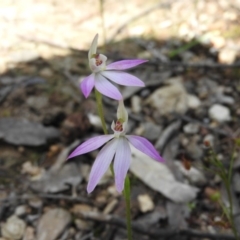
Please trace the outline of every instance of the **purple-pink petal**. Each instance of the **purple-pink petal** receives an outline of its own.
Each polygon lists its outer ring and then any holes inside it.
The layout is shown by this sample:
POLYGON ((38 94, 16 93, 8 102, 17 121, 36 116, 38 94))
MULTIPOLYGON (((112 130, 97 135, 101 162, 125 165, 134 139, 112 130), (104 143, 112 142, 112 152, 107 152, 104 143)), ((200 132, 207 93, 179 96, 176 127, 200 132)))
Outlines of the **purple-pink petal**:
POLYGON ((69 159, 76 156, 84 154, 91 151, 95 150, 100 147, 108 141, 112 139, 115 136, 113 135, 101 135, 103 136, 98 136, 91 138, 83 143, 79 146, 72 152, 68 158, 69 159))
POLYGON ((121 100, 122 98, 122 96, 118 89, 112 84, 104 77, 102 75, 98 73, 95 77, 95 86, 98 91, 104 95, 114 99, 117 100, 121 100))
POLYGON ((145 154, 154 159, 161 162, 164 162, 164 160, 159 154, 152 144, 146 139, 142 137, 138 136, 128 135, 127 138, 133 146, 145 154))
POLYGON ((88 97, 94 86, 94 74, 89 75, 88 77, 84 78, 80 85, 81 87, 82 92, 86 98, 88 97))
POLYGON ((118 139, 113 139, 113 140, 106 144, 101 150, 98 154, 96 159, 93 165, 90 173, 89 180, 87 187, 87 191, 88 193, 92 192, 102 177, 109 167, 110 164, 116 151, 116 150, 118 143, 118 139))
POLYGON ((147 62, 149 60, 136 59, 132 59, 134 60, 123 60, 115 62, 114 62, 110 64, 106 67, 106 70, 122 70, 131 68, 143 63, 147 62))
POLYGON ((124 137, 120 137, 119 140, 118 144, 114 161, 114 168, 115 180, 116 188, 119 193, 121 193, 124 187, 124 183, 127 172, 130 166, 131 156, 131 152, 128 140, 124 137))
POLYGON ((144 82, 142 81, 138 78, 130 74, 124 72, 118 71, 103 71, 101 74, 105 77, 114 82, 121 85, 128 86, 138 86, 142 87, 145 86, 144 82))

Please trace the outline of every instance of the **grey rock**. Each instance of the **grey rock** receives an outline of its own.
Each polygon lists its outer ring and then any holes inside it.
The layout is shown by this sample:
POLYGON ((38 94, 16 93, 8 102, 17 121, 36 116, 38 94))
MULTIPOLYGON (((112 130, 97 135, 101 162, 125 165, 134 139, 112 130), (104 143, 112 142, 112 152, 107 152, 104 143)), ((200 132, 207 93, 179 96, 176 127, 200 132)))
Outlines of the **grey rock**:
POLYGON ((204 137, 203 142, 204 143, 206 142, 209 143, 211 147, 214 147, 214 136, 210 134, 208 134, 204 137))
POLYGON ((39 123, 35 122, 31 122, 25 119, 7 118, 4 118, 0 119, 0 135, 3 140, 8 143, 17 145, 36 146, 46 145, 48 139, 52 139, 57 138, 60 136, 59 132, 56 128, 52 127, 46 127, 39 123))
POLYGON ((181 120, 176 120, 178 121, 173 122, 166 127, 157 141, 155 145, 155 148, 158 150, 163 151, 163 150, 165 147, 168 141, 172 136, 178 132, 181 125, 181 120))
POLYGON ((149 187, 155 191, 159 192, 172 201, 178 203, 185 203, 191 201, 196 198, 199 189, 184 183, 177 181, 175 177, 169 168, 164 164, 155 161, 146 155, 135 148, 131 147, 132 157, 132 162, 130 167, 130 171, 144 183, 149 187))
POLYGON ((222 105, 218 104, 215 104, 210 108, 208 113, 210 118, 217 121, 218 122, 223 123, 221 122, 226 122, 231 120, 231 117, 229 108, 226 107, 222 105))
POLYGON ((216 94, 216 98, 218 102, 222 104, 233 105, 235 102, 234 98, 230 97, 231 96, 227 96, 224 94, 225 88, 226 87, 220 86, 217 89, 216 94))
POLYGON ((191 167, 189 170, 185 169, 185 168, 181 162, 179 161, 175 161, 175 164, 179 170, 184 176, 190 180, 190 182, 195 184, 196 185, 200 186, 206 184, 206 178, 203 173, 196 168, 192 166, 191 167))
POLYGON ((155 124, 151 122, 146 122, 148 123, 144 123, 143 126, 144 130, 143 131, 143 136, 151 141, 156 141, 154 140, 158 139, 161 134, 162 130, 162 127, 155 124))
POLYGON ((17 206, 15 210, 15 215, 18 216, 24 216, 22 215, 26 214, 27 210, 27 206, 25 205, 19 205, 21 206, 17 206))
POLYGON ((196 109, 200 107, 201 103, 200 99, 194 95, 190 94, 187 95, 188 107, 192 109, 196 109))
POLYGON ((153 141, 159 138, 160 134, 161 134, 162 130, 161 126, 159 126, 151 122, 147 122, 143 124, 143 132, 142 134, 143 136, 151 141, 153 141))
POLYGON ((189 207, 185 204, 180 203, 176 203, 169 201, 167 201, 167 210, 168 220, 169 224, 172 229, 183 229, 188 227, 188 224, 186 220, 185 220, 188 216, 189 218, 190 211, 189 207))
POLYGON ((61 208, 55 208, 57 209, 52 209, 48 211, 41 217, 37 227, 37 240, 54 240, 63 232, 70 222, 71 220, 71 216, 69 212, 61 208))
POLYGON ((168 218, 167 217, 167 214, 165 209, 160 207, 157 207, 153 212, 145 214, 144 215, 139 217, 136 221, 138 224, 144 227, 149 227, 159 222, 159 220, 168 218))
POLYGON ((78 167, 75 163, 71 162, 64 165, 59 169, 55 171, 55 170, 48 171, 39 181, 33 181, 31 184, 31 188, 39 192, 43 192, 48 193, 46 192, 55 193, 60 192, 69 189, 70 185, 75 187, 82 181, 82 177, 80 173, 80 169, 78 169, 78 167))
POLYGON ((15 78, 8 76, 1 76, 0 78, 0 82, 3 86, 4 85, 14 84, 15 83, 14 79, 15 81, 15 78))
POLYGON ((6 87, 2 87, 0 90, 0 103, 5 100, 5 99, 10 92, 11 92, 12 88, 12 86, 4 86, 6 87))
POLYGON ((185 51, 180 54, 180 55, 184 63, 185 62, 189 62, 193 60, 195 57, 196 59, 196 55, 192 52, 190 51, 185 51))
POLYGON ((132 108, 133 113, 137 113, 141 112, 142 108, 141 99, 139 96, 135 95, 131 98, 131 102, 132 108))
POLYGON ((40 110, 41 109, 47 106, 48 104, 48 98, 44 96, 32 96, 28 98, 27 101, 26 101, 29 107, 40 110))
POLYGON ((187 152, 191 158, 195 159, 196 160, 200 160, 202 158, 203 154, 203 149, 199 146, 198 141, 197 135, 196 138, 194 137, 190 140, 188 145, 186 147, 187 152))
POLYGON ((198 132, 199 130, 199 125, 196 123, 189 123, 185 125, 183 129, 185 133, 190 134, 194 134, 198 132))
POLYGON ((174 112, 179 114, 183 114, 187 111, 188 107, 188 98, 187 93, 182 83, 182 78, 178 77, 174 78, 172 78, 167 81, 170 85, 162 87, 158 89, 146 99, 145 103, 149 105, 158 112, 159 115, 167 115, 174 112))
POLYGON ((218 86, 218 84, 214 81, 208 78, 204 78, 206 77, 199 79, 198 83, 196 84, 198 85, 196 89, 199 97, 201 98, 205 98, 210 97, 210 99, 212 95, 214 95, 218 86))
POLYGON ((2 224, 1 226, 1 230, 2 236, 6 239, 16 240, 20 240, 25 232, 26 224, 23 220, 14 215, 13 215, 7 219, 6 223, 2 224))
MULTIPOLYGON (((135 75, 145 82, 145 87, 149 87, 158 86, 162 83, 168 78, 170 77, 172 72, 170 71, 163 71, 165 72, 158 73, 152 72, 151 74, 143 72, 140 72, 136 74, 133 75, 135 75)), ((139 91, 144 89, 141 87, 125 87, 122 93, 124 101, 125 100, 137 93, 139 91)))

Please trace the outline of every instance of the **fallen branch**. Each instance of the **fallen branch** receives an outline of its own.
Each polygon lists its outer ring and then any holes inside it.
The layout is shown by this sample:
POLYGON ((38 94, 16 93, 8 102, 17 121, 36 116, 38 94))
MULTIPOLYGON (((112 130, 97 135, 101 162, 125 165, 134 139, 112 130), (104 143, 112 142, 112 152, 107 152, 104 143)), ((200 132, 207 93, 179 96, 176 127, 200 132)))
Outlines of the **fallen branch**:
POLYGON ((175 67, 190 68, 204 68, 209 69, 207 68, 216 69, 221 69, 234 68, 238 68, 240 67, 240 63, 239 61, 231 64, 211 63, 192 63, 188 62, 172 61, 170 60, 162 54, 161 54, 150 44, 142 39, 135 39, 135 42, 140 46, 144 48, 152 54, 156 59, 157 60, 152 60, 147 63, 147 64, 152 65, 156 67, 162 67, 171 68, 175 67))
POLYGON ((209 125, 209 124, 204 123, 196 119, 190 117, 186 115, 173 114, 175 115, 178 120, 179 118, 190 123, 196 123, 212 132, 220 135, 233 138, 234 137, 233 133, 229 132, 226 131, 218 128, 214 128, 210 126, 209 125))
POLYGON ((237 62, 232 64, 228 64, 212 63, 187 63, 175 61, 172 61, 168 62, 148 62, 148 64, 156 65, 161 66, 172 68, 173 67, 193 68, 212 68, 217 69, 222 68, 226 69, 227 68, 239 68, 240 66, 240 62, 237 62))
POLYGON ((161 3, 159 3, 143 11, 129 19, 120 26, 115 32, 112 36, 107 42, 109 43, 113 41, 117 36, 118 34, 122 32, 124 28, 125 28, 131 23, 146 15, 150 14, 153 11, 157 10, 159 8, 168 8, 170 7, 172 3, 176 2, 176 0, 170 0, 172 1, 168 1, 161 3))
POLYGON ((10 202, 16 200, 27 200, 36 198, 36 197, 48 199, 63 200, 75 202, 78 202, 92 204, 91 200, 90 199, 78 196, 72 196, 60 194, 41 193, 40 193, 35 193, 37 194, 27 194, 16 196, 9 197, 2 199, 0 199, 0 203, 3 202, 10 202))
MULTIPOLYGON (((196 230, 186 229, 172 230, 174 229, 164 230, 165 229, 157 230, 152 230, 138 223, 134 222, 132 224, 132 229, 137 232, 143 234, 156 238, 157 237, 161 237, 168 238, 176 236, 182 236, 200 238, 198 239, 206 238, 220 240, 235 240, 234 236, 229 234, 213 234, 205 232, 201 232, 196 230)), ((124 220, 114 215, 107 215, 96 212, 81 212, 80 216, 84 219, 86 220, 90 220, 102 223, 110 224, 111 225, 115 225, 122 228, 126 228, 126 224, 124 220)))

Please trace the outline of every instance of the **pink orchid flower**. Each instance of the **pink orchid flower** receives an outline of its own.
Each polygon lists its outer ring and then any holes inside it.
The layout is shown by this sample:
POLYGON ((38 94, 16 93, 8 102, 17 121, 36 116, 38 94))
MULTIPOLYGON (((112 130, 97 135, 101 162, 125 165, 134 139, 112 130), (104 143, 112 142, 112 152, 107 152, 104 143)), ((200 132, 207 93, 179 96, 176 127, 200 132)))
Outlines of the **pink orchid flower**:
POLYGON ((87 98, 91 92, 94 86, 95 86, 98 91, 104 95, 117 100, 121 100, 122 96, 118 89, 112 84, 109 80, 118 84, 126 86, 138 86, 142 87, 146 85, 142 81, 134 76, 124 72, 119 71, 134 67, 148 61, 146 60, 137 59, 129 60, 125 60, 114 62, 106 66, 107 57, 105 55, 97 53, 97 49, 98 33, 93 40, 88 54, 89 64, 92 74, 82 80, 81 85, 81 89, 85 97, 87 98))
POLYGON ((93 191, 100 180, 109 167, 111 162, 114 157, 114 165, 113 163, 114 171, 116 188, 118 192, 122 192, 124 185, 124 181, 128 170, 130 166, 131 156, 130 144, 139 150, 153 159, 161 162, 165 161, 158 153, 152 144, 146 139, 142 137, 130 135, 125 135, 127 126, 128 116, 127 112, 125 108, 122 100, 121 100, 118 107, 117 114, 117 121, 112 123, 111 127, 114 132, 114 134, 98 136, 90 139, 83 143, 74 150, 70 155, 68 159, 79 155, 87 153, 96 149, 107 143, 99 152, 90 172, 89 180, 87 188, 87 192, 89 193, 93 191))

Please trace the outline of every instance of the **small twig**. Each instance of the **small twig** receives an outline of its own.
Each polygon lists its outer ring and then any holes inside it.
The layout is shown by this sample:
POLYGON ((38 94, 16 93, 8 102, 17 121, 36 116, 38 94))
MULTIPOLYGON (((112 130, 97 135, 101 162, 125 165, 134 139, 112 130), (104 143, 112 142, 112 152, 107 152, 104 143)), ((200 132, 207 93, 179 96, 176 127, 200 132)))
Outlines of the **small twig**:
POLYGON ((42 193, 38 194, 39 197, 51 199, 57 199, 61 200, 74 201, 85 203, 90 203, 91 201, 87 198, 82 197, 78 196, 69 196, 61 194, 53 194, 42 193))
POLYGON ((176 116, 179 120, 179 118, 185 121, 192 123, 196 123, 205 128, 215 133, 225 136, 229 137, 233 137, 233 135, 232 134, 220 129, 216 129, 211 127, 207 124, 200 121, 196 119, 194 119, 190 117, 189 116, 176 114, 176 116))
POLYGON ((161 59, 157 59, 160 61, 154 60, 156 61, 150 61, 146 64, 151 65, 158 67, 162 67, 171 68, 175 67, 190 68, 204 68, 209 69, 207 68, 216 69, 220 69, 235 68, 239 68, 240 66, 240 62, 238 62, 231 64, 212 63, 186 63, 178 61, 161 61, 161 59))
MULTIPOLYGON (((132 229, 137 232, 143 234, 147 235, 151 237, 163 237, 168 238, 176 236, 183 236, 199 238, 199 239, 206 238, 220 240, 235 240, 234 236, 233 235, 223 234, 214 234, 203 232, 198 231, 196 230, 186 229, 172 230, 174 229, 164 230, 165 229, 157 230, 152 230, 147 227, 144 226, 133 221, 132 225, 132 229)), ((124 220, 114 215, 105 215, 100 213, 94 212, 81 212, 81 217, 86 220, 90 220, 94 221, 108 224, 113 225, 117 225, 117 226, 122 228, 126 228, 126 224, 124 220)))
POLYGON ((82 197, 78 196, 71 196, 60 194, 56 194, 42 193, 38 193, 36 194, 28 194, 16 196, 10 197, 8 197, 4 199, 0 199, 0 202, 9 202, 15 200, 27 200, 32 199, 36 197, 39 197, 49 199, 64 200, 69 201, 86 203, 91 204, 91 201, 87 198, 82 197))
POLYGON ((154 50, 156 50, 153 46, 148 44, 144 41, 141 39, 136 39, 136 43, 140 46, 144 48, 152 54, 156 59, 155 61, 151 60, 146 64, 152 65, 156 67, 162 67, 171 68, 175 67, 192 68, 206 68, 206 69, 210 68, 214 69, 225 68, 223 69, 230 68, 236 68, 240 67, 240 63, 239 61, 235 63, 231 64, 211 63, 194 63, 186 62, 174 61, 170 61, 166 56, 166 60, 164 55, 160 55, 154 50))
POLYGON ((157 141, 155 145, 155 148, 159 150, 160 152, 164 152, 163 151, 169 140, 173 135, 174 133, 176 136, 177 131, 178 132, 182 122, 181 120, 178 120, 168 125, 162 133, 160 138, 157 141))
POLYGON ((192 68, 212 68, 217 69, 222 68, 226 69, 227 68, 239 68, 240 66, 240 62, 237 62, 232 64, 228 64, 212 63, 187 63, 175 61, 165 62, 157 62, 149 61, 148 64, 151 64, 156 66, 156 64, 159 66, 169 67, 170 68, 175 67, 192 68))

